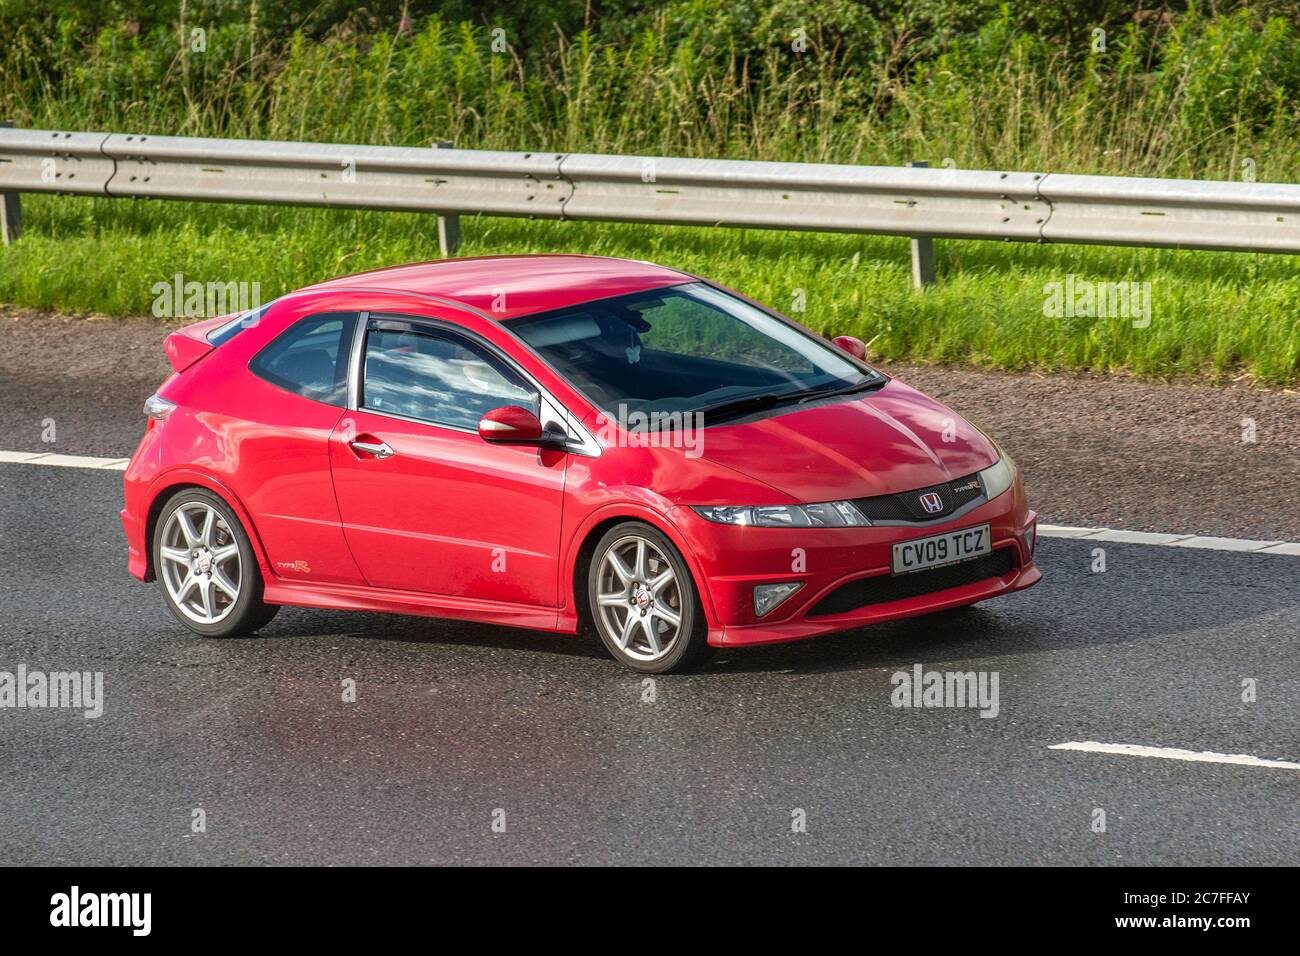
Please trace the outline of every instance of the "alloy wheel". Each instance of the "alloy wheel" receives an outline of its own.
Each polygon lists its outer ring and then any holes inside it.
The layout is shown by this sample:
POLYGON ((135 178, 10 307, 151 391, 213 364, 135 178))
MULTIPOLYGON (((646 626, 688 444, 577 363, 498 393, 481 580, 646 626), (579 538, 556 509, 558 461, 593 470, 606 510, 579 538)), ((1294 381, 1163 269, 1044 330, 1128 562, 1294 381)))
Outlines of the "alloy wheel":
POLYGON ((237 602, 243 581, 242 567, 238 544, 232 530, 226 520, 215 508, 203 501, 191 501, 182 504, 172 512, 163 528, 159 552, 159 573, 174 605, 186 617, 199 624, 215 624, 229 615, 237 602))
POLYGON ((667 557, 652 540, 633 534, 619 538, 606 549, 601 559, 594 598, 595 617, 605 634, 624 654, 643 663, 658 661, 669 653, 680 635, 682 615, 682 595, 677 577, 667 557))

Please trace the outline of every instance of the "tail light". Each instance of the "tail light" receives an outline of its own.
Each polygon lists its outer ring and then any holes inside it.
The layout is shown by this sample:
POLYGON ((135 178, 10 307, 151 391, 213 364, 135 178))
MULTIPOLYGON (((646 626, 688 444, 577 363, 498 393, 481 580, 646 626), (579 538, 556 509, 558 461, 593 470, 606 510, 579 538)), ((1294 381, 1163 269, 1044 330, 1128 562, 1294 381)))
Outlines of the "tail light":
POLYGON ((153 394, 144 402, 143 411, 148 420, 146 430, 151 430, 155 425, 165 421, 176 407, 175 403, 153 394))

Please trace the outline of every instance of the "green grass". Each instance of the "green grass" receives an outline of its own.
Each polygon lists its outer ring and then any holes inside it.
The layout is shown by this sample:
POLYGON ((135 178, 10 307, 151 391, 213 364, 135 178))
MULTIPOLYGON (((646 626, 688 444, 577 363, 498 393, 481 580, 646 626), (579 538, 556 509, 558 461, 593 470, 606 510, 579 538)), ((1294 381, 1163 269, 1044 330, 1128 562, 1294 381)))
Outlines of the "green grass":
POLYGON ((1112 9, 1105 51, 1092 47, 1093 19, 1074 16, 1072 0, 1016 5, 990 0, 937 4, 902 3, 896 19, 873 16, 868 9, 893 4, 685 0, 646 2, 638 16, 610 17, 568 36, 545 25, 549 4, 519 0, 517 9, 538 19, 531 44, 506 33, 502 50, 486 24, 424 16, 406 32, 358 13, 320 36, 298 30, 270 32, 252 8, 240 19, 239 4, 197 2, 148 29, 103 5, 93 29, 76 16, 41 13, 39 5, 6 21, 1 0, 0 116, 24 127, 418 146, 449 138, 459 147, 897 165, 919 159, 971 168, 1202 178, 1293 182, 1300 173, 1300 31, 1292 0, 1216 4, 1208 15, 1192 9, 1163 18, 1112 9), (1071 28, 1034 22, 1027 9, 1061 8, 1071 28), (205 27, 206 47, 199 53, 179 39, 197 26, 205 27), (924 20, 945 7, 966 10, 945 27, 924 20), (807 49, 791 48, 795 28, 807 31, 807 49))
MULTIPOLYGON (((100 3, 30 5, 0 0, 0 116, 27 127, 424 146, 444 137, 463 147, 898 165, 915 158, 973 168, 1295 182, 1300 175, 1300 27, 1295 0, 1173 5, 1168 15, 1139 15, 1120 2, 957 0, 942 4, 824 0, 649 0, 595 5, 624 13, 552 22, 561 4, 523 0, 509 6, 507 49, 494 48, 488 13, 472 23, 457 3, 429 3, 412 23, 344 3, 231 4, 209 0, 159 4, 137 17, 100 3), (182 41, 198 25, 207 31, 203 52, 182 41), (1108 34, 1104 51, 1091 43, 1098 15, 1108 34), (807 34, 806 50, 790 43, 796 26, 807 34)), ((827 331, 858 333, 883 360, 914 359, 1017 369, 1076 369, 1286 385, 1300 381, 1300 259, 1287 257, 940 241, 938 286, 921 294, 910 292, 906 242, 900 239, 497 220, 466 221, 465 254, 567 251, 645 258, 715 277, 827 331), (1071 274, 1097 282, 1150 282, 1153 314, 1147 329, 1123 319, 1052 318, 1044 315, 1045 286, 1071 274), (802 289, 807 311, 792 308, 802 289)), ((154 284, 179 273, 202 282, 258 281, 264 299, 341 272, 437 257, 435 223, 427 216, 27 196, 25 238, 0 254, 0 302, 114 314, 148 313, 154 284)))
MULTIPOLYGON (((1080 369, 1221 382, 1243 376, 1274 387, 1300 382, 1300 257, 946 241, 937 242, 939 283, 921 294, 911 291, 907 241, 901 239, 697 228, 465 218, 463 255, 539 252, 573 252, 647 259, 717 279, 792 315, 820 332, 856 334, 870 343, 872 355, 884 361, 909 359, 1011 369, 1080 369), (1151 282, 1151 323, 1135 329, 1129 319, 1052 318, 1044 315, 1045 285, 1072 275, 1098 282, 1151 282), (803 289, 804 312, 794 305, 803 289)), ((438 257, 436 221, 429 215, 25 196, 24 235, 16 245, 0 251, 0 301, 52 309, 131 315, 150 313, 154 284, 182 273, 188 281, 260 282, 263 300, 334 275, 438 257)))

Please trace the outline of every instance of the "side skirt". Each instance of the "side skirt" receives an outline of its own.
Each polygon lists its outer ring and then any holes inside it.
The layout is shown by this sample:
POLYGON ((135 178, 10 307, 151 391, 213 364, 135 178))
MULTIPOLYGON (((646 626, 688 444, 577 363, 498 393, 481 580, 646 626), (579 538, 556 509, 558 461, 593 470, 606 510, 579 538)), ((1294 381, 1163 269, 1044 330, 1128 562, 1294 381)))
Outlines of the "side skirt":
POLYGON ((473 621, 555 632, 566 630, 560 623, 558 609, 398 590, 339 584, 274 581, 266 582, 263 597, 265 603, 339 610, 356 610, 416 615, 473 621))

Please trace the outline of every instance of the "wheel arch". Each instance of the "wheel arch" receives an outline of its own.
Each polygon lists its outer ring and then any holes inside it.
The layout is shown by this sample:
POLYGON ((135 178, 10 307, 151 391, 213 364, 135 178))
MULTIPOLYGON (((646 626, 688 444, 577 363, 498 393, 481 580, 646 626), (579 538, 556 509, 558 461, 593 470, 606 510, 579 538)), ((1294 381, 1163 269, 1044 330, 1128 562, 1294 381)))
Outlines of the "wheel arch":
POLYGON ((158 520, 164 507, 173 497, 187 489, 195 488, 214 494, 233 510, 248 537, 264 580, 268 579, 271 571, 264 547, 251 516, 238 497, 223 483, 201 472, 183 470, 170 472, 160 477, 150 489, 150 502, 146 513, 145 530, 145 550, 146 568, 144 581, 149 582, 156 579, 156 570, 154 566, 154 535, 158 520))
POLYGON ((710 629, 715 629, 717 621, 708 587, 700 565, 692 549, 667 516, 643 506, 627 503, 620 505, 611 505, 587 517, 574 536, 577 543, 567 564, 569 579, 562 592, 570 602, 569 622, 577 633, 594 633, 594 624, 586 592, 586 583, 594 550, 601 537, 611 528, 621 523, 632 521, 644 523, 665 535, 678 550, 686 564, 710 629))

